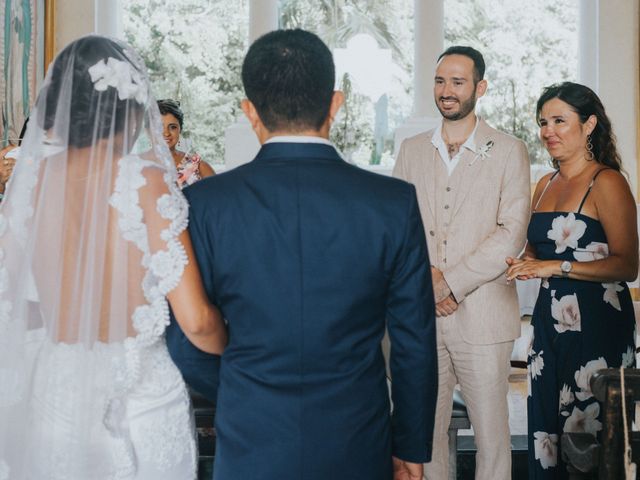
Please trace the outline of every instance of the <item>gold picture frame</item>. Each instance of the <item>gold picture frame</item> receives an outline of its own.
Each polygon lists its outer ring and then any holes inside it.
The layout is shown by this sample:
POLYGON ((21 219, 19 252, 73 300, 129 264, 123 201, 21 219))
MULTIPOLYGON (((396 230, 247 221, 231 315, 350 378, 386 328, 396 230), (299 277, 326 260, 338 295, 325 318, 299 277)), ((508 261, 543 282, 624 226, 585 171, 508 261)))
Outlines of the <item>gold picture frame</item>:
POLYGON ((46 70, 53 60, 55 53, 55 22, 56 0, 45 0, 44 13, 44 72, 46 75, 46 70))

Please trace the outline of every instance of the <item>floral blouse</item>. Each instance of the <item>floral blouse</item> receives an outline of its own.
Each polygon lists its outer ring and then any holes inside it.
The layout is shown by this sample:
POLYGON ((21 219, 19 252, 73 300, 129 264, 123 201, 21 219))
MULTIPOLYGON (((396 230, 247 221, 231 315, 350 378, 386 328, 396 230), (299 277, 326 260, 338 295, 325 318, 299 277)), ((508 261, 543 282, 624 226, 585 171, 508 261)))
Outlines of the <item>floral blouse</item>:
POLYGON ((200 164, 202 160, 199 154, 195 153, 186 153, 177 168, 178 180, 178 185, 182 189, 202 179, 200 172, 200 164))

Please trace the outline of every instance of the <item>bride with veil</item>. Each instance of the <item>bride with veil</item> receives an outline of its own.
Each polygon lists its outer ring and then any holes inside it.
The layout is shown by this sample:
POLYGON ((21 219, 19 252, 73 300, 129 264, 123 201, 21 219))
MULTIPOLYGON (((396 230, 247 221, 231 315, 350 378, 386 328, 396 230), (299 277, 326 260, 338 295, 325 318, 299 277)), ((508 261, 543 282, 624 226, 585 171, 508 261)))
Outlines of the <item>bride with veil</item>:
POLYGON ((0 480, 47 479, 83 480, 118 479, 195 479, 197 455, 189 400, 182 377, 170 359, 164 340, 164 330, 169 321, 168 299, 179 323, 191 341, 204 351, 221 354, 226 342, 226 331, 219 311, 209 304, 202 286, 187 231, 187 204, 178 187, 172 157, 162 137, 161 119, 141 59, 125 45, 102 36, 88 36, 71 43, 55 59, 40 91, 5 200, 0 207, 0 480))

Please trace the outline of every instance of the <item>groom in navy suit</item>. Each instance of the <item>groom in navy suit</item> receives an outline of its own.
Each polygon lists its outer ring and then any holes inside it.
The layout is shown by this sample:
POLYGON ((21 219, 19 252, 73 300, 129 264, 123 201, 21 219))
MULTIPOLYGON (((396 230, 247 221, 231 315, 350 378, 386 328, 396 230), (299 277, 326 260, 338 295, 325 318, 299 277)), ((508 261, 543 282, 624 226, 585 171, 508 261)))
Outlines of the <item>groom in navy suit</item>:
MULTIPOLYGON (((184 191, 190 203, 190 233, 207 292, 227 318, 230 339, 221 361, 216 420, 217 441, 214 475, 215 480, 361 480, 422 479, 422 463, 430 461, 437 383, 435 319, 428 254, 414 188, 403 181, 370 173, 345 163, 329 140, 329 128, 343 100, 342 92, 334 92, 335 76, 332 54, 317 36, 301 30, 277 30, 258 39, 249 49, 241 71, 247 99, 241 105, 263 147, 253 161, 228 172, 202 181, 184 191), (390 408, 381 343, 386 326, 390 334, 393 413, 390 408)), ((211 371, 185 372, 205 379, 211 371)))

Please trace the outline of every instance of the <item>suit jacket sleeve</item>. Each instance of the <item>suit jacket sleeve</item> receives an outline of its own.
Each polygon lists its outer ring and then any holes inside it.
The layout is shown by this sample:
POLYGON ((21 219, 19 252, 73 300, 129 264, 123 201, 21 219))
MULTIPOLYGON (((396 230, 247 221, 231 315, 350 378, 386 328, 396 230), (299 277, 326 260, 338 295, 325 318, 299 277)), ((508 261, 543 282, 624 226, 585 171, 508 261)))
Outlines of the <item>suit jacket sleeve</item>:
POLYGON ((496 229, 469 254, 454 266, 442 272, 457 302, 463 301, 466 296, 480 286, 496 278, 505 272, 507 267, 505 260, 508 255, 514 257, 519 254, 524 245, 530 210, 530 167, 527 150, 523 142, 517 140, 509 153, 500 187, 500 200, 496 220, 496 229))
MULTIPOLYGON (((217 398, 218 379, 220 364, 220 357, 200 350, 189 341, 180 328, 171 312, 171 321, 166 330, 166 342, 172 359, 180 371, 186 383, 192 388, 210 401, 215 403, 217 398)), ((216 304, 209 259, 210 253, 210 246, 206 238, 205 229, 195 212, 199 209, 193 207, 204 200, 200 199, 193 199, 191 188, 187 188, 183 191, 190 204, 189 213, 189 231, 198 264, 200 268, 205 289, 211 302, 216 304)))
POLYGON ((420 216, 414 187, 410 186, 405 232, 390 283, 387 306, 387 325, 391 343, 390 364, 392 380, 392 399, 394 408, 392 416, 392 450, 394 456, 409 462, 422 463, 431 460, 432 442, 437 391, 437 364, 435 318, 435 307, 432 289, 428 255, 422 222, 420 216))
POLYGON ((406 171, 406 167, 404 159, 405 151, 405 144, 404 140, 401 144, 397 159, 394 165, 392 172, 393 177, 402 179, 408 181, 408 176, 406 171))

